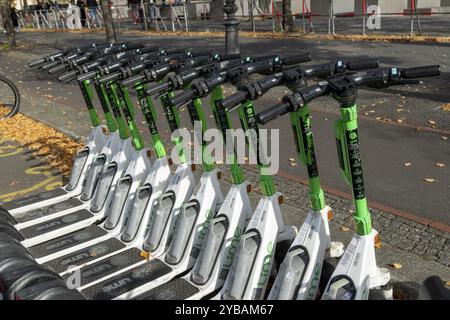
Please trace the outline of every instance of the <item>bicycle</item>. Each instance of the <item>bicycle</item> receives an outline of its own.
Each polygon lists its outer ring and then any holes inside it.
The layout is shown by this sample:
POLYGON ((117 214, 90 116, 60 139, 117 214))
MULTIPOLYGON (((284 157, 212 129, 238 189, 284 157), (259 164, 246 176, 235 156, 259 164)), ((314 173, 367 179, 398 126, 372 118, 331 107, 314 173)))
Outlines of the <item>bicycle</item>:
POLYGON ((18 113, 20 104, 20 95, 17 87, 12 81, 5 77, 0 75, 0 120, 11 117, 18 113))

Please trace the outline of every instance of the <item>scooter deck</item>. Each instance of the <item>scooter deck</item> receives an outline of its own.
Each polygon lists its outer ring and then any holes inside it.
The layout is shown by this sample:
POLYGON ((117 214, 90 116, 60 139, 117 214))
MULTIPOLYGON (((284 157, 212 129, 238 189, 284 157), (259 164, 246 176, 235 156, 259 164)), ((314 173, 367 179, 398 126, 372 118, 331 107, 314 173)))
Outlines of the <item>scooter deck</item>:
POLYGON ((41 258, 55 253, 59 251, 64 250, 79 244, 90 241, 96 238, 106 235, 107 231, 100 227, 95 225, 82 229, 77 231, 42 243, 28 248, 28 251, 36 258, 41 258))
MULTIPOLYGON (((84 286, 92 282, 107 276, 120 270, 133 265, 140 262, 144 262, 144 258, 140 256, 140 250, 134 247, 116 254, 105 259, 92 264, 85 267, 81 269, 80 277, 81 281, 80 285, 84 286)), ((64 279, 67 279, 72 275, 69 273, 63 276, 64 279)))
POLYGON ((47 191, 37 194, 28 195, 15 200, 10 201, 2 204, 3 208, 7 210, 11 210, 19 208, 25 206, 33 204, 52 198, 62 196, 68 193, 65 189, 61 188, 57 188, 49 191, 47 191))
POLYGON ((67 215, 62 216, 57 218, 46 221, 20 230, 20 234, 21 233, 25 239, 29 239, 37 237, 46 233, 51 232, 88 219, 94 216, 90 211, 86 210, 80 210, 67 215))
POLYGON ((98 283, 83 290, 80 291, 87 299, 102 300, 110 300, 128 292, 143 285, 171 272, 171 268, 159 259, 155 259, 134 268, 98 283))
POLYGON ((95 259, 98 259, 102 257, 122 249, 125 248, 125 244, 119 240, 115 238, 111 238, 104 241, 98 243, 94 245, 84 248, 47 262, 43 264, 47 266, 57 273, 61 273, 66 271, 69 266, 81 266, 95 259))
POLYGON ((14 217, 18 223, 21 223, 33 220, 39 218, 43 217, 73 208, 83 205, 82 201, 76 198, 69 198, 69 199, 53 204, 43 207, 32 210, 19 214, 14 217))
POLYGON ((134 300, 185 300, 191 297, 199 292, 199 288, 195 286, 184 278, 175 278, 164 284, 146 292, 134 298, 134 300))

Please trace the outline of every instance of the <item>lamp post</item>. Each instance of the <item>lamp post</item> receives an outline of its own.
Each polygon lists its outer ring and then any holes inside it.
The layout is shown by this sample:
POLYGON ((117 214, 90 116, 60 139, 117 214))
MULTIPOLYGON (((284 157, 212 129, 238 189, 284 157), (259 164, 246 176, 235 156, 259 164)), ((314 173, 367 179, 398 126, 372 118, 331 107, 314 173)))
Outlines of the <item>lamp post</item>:
POLYGON ((235 15, 238 9, 237 5, 235 4, 235 0, 225 0, 225 4, 223 10, 226 16, 224 24, 225 28, 225 50, 226 54, 239 54, 240 50, 238 32, 238 28, 239 22, 235 15))

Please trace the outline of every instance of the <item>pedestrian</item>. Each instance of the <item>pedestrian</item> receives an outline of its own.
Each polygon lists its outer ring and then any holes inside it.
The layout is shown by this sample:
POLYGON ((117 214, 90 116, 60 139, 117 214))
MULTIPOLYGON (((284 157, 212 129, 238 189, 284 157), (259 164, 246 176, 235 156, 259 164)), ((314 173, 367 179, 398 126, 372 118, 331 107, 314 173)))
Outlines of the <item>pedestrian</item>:
POLYGON ((97 12, 98 6, 97 0, 86 0, 86 5, 88 9, 88 14, 93 23, 95 27, 97 27, 98 21, 98 16, 97 12))
POLYGON ((85 0, 77 0, 77 5, 80 9, 80 15, 81 23, 82 27, 85 27, 86 23, 86 5, 85 0))
POLYGON ((19 20, 16 8, 13 6, 12 5, 10 9, 11 13, 11 19, 16 32, 18 32, 20 31, 19 26, 19 20))

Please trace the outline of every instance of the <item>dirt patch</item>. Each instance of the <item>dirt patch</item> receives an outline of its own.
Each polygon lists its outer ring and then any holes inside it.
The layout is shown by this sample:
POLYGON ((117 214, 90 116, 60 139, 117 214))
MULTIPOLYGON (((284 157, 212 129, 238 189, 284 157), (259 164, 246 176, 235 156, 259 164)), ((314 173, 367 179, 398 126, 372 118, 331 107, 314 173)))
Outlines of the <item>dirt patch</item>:
MULTIPOLYGON (((69 174, 72 166, 72 162, 75 154, 83 145, 75 141, 69 137, 53 128, 46 125, 22 114, 20 113, 11 118, 0 120, 0 137, 5 139, 14 140, 27 147, 34 150, 33 155, 45 159, 53 168, 57 169, 65 176, 69 174)), ((8 109, 0 106, 0 115, 8 111, 8 109)))

